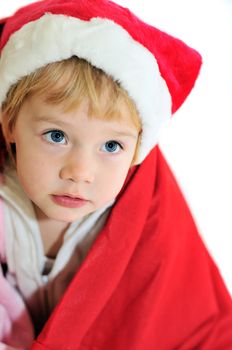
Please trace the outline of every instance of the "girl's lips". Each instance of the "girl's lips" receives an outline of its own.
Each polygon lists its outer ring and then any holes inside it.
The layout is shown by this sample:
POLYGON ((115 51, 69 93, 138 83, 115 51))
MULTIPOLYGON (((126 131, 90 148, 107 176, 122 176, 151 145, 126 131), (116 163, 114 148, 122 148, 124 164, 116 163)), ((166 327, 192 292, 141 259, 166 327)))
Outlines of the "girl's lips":
POLYGON ((85 204, 89 201, 81 198, 76 198, 65 195, 52 195, 52 198, 55 203, 61 206, 69 208, 79 208, 85 205, 85 204))

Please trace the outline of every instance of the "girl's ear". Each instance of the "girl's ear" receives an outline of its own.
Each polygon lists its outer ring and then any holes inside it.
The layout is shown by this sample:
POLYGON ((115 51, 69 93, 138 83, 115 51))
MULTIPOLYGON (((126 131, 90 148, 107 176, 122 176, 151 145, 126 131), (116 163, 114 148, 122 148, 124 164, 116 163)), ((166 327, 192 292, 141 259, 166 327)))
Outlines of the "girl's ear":
POLYGON ((7 142, 10 143, 15 143, 15 136, 14 127, 13 130, 10 130, 9 125, 6 125, 6 127, 4 131, 3 129, 4 135, 5 137, 7 142))
POLYGON ((12 133, 7 133, 6 138, 7 136, 7 142, 11 143, 15 143, 15 141, 14 132, 10 132, 12 133))
POLYGON ((14 130, 10 130, 9 125, 10 124, 5 121, 8 120, 6 117, 3 119, 3 114, 1 108, 0 110, 0 128, 1 126, 2 133, 4 137, 6 142, 9 143, 15 143, 15 141, 14 130))
POLYGON ((15 143, 15 137, 14 130, 12 131, 8 129, 10 128, 3 128, 3 134, 5 139, 8 144, 15 143))

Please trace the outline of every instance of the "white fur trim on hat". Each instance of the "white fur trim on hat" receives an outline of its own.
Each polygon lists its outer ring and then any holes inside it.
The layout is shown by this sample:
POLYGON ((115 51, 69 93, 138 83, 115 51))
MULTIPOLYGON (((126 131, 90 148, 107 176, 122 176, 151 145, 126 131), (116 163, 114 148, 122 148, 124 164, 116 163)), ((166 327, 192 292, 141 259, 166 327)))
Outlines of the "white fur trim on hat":
POLYGON ((157 143, 158 131, 161 125, 171 117, 171 97, 165 81, 161 76, 157 63, 153 55, 143 46, 132 38, 125 29, 111 20, 99 18, 94 18, 89 21, 85 21, 63 15, 54 15, 48 13, 37 20, 28 23, 16 32, 12 34, 2 51, 0 62, 0 105, 2 104, 10 87, 22 78, 39 68, 53 62, 63 60, 75 55, 88 61, 93 65, 101 69, 118 81, 136 104, 142 120, 143 130, 138 162, 139 164, 157 143))

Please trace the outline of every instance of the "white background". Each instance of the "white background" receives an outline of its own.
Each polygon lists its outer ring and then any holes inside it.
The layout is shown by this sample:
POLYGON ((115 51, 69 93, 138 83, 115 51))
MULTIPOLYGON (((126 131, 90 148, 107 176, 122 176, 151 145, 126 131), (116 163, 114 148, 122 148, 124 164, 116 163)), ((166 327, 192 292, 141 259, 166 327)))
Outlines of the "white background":
MULTIPOLYGON (((181 109, 174 117, 162 130, 160 136, 160 145, 177 178, 188 201, 200 231, 210 251, 217 263, 231 293, 232 293, 232 212, 231 208, 232 196, 232 60, 232 0, 114 0, 118 3, 131 9, 144 20, 182 39, 202 53, 204 63, 196 87, 181 109)), ((17 7, 33 1, 25 0, 0 0, 0 18, 11 14, 17 7)))

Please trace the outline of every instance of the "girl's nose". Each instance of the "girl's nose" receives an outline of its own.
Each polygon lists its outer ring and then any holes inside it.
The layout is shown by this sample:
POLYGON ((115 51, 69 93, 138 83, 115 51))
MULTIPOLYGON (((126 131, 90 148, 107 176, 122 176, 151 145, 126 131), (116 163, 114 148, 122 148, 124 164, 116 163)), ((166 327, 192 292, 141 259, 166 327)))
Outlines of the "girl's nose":
POLYGON ((67 180, 75 182, 81 182, 92 183, 94 180, 94 167, 93 160, 91 156, 86 154, 79 154, 82 152, 74 152, 72 155, 67 158, 66 159, 60 171, 60 178, 64 180, 67 180))

